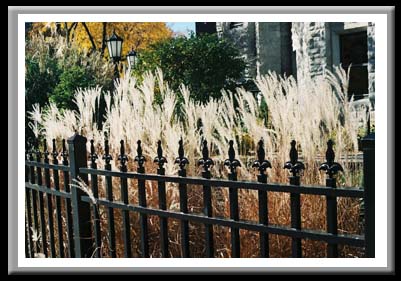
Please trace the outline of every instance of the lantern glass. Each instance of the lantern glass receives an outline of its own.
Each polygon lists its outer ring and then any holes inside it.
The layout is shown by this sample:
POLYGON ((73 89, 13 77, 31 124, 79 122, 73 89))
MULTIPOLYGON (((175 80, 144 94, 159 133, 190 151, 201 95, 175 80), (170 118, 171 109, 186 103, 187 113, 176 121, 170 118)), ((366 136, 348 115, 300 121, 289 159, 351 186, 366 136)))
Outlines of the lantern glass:
POLYGON ((113 35, 107 40, 107 44, 110 58, 111 58, 115 61, 119 61, 121 58, 122 45, 123 39, 117 35, 113 31, 113 35))
POLYGON ((136 52, 132 49, 128 54, 127 57, 129 68, 132 69, 135 67, 137 60, 137 56, 136 52))

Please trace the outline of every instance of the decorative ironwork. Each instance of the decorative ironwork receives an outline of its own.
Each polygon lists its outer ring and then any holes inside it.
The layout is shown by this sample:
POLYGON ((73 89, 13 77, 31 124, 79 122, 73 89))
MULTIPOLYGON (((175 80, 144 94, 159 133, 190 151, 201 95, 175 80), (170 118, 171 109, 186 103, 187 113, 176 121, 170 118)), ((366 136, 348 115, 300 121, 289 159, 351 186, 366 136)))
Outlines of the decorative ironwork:
POLYGON ((229 148, 228 152, 229 158, 224 161, 224 165, 229 167, 231 173, 235 173, 237 167, 241 167, 241 164, 239 160, 237 159, 235 159, 235 151, 233 145, 234 144, 233 140, 230 140, 229 143, 229 148))
POLYGON ((89 157, 91 161, 92 166, 93 165, 95 164, 97 159, 98 159, 98 155, 95 153, 94 140, 92 140, 94 139, 90 140, 91 145, 90 148, 90 155, 89 157))
POLYGON ((64 138, 62 141, 62 150, 63 164, 66 165, 68 164, 68 152, 66 148, 66 142, 64 138))
POLYGON ((184 158, 184 154, 183 141, 182 136, 179 141, 179 147, 178 151, 179 157, 176 158, 174 163, 179 165, 179 166, 181 170, 185 168, 185 165, 189 164, 189 160, 185 157, 184 158))
POLYGON ((139 168, 143 168, 143 165, 146 160, 142 153, 141 141, 139 139, 137 142, 137 155, 134 160, 136 162, 138 162, 138 166, 139 168))
POLYGON ((296 141, 294 140, 291 141, 290 157, 290 161, 286 162, 284 166, 285 169, 289 169, 289 170, 292 174, 294 177, 299 175, 300 171, 305 169, 305 167, 303 163, 299 161, 298 160, 298 152, 296 148, 296 141))
POLYGON ((122 139, 120 142, 120 154, 118 158, 119 162, 120 160, 121 167, 120 165, 120 170, 122 171, 126 170, 127 166, 126 165, 127 160, 128 162, 128 157, 125 153, 124 141, 122 139))
POLYGON ((43 147, 44 151, 43 149, 44 153, 43 151, 44 157, 44 161, 47 162, 49 161, 49 157, 48 157, 50 153, 49 153, 47 144, 47 140, 45 139, 44 139, 43 143, 43 147))
POLYGON ((254 168, 258 168, 259 171, 261 175, 265 172, 267 168, 272 168, 271 164, 267 159, 266 161, 265 156, 264 143, 263 138, 258 142, 257 154, 258 158, 258 160, 254 161, 253 165, 251 166, 254 168))
POLYGON ((105 153, 102 158, 104 160, 105 160, 106 165, 109 165, 111 160, 112 160, 112 157, 109 152, 109 144, 108 139, 105 139, 104 144, 105 153))
POLYGON ((209 157, 209 152, 206 139, 205 141, 204 139, 203 143, 202 154, 202 158, 198 160, 198 164, 199 166, 202 165, 203 167, 204 172, 207 172, 212 165, 214 165, 214 161, 209 157))
POLYGON ((155 157, 154 162, 157 163, 158 163, 159 168, 162 169, 164 164, 167 163, 167 159, 163 156, 163 152, 161 144, 161 140, 160 140, 156 143, 158 144, 157 153, 157 157, 155 157))
POLYGON ((318 170, 322 170, 327 172, 326 173, 331 179, 335 175, 340 171, 344 171, 342 167, 339 163, 335 162, 334 163, 335 155, 333 148, 333 144, 334 144, 332 140, 329 140, 327 143, 326 158, 326 162, 322 163, 318 170))

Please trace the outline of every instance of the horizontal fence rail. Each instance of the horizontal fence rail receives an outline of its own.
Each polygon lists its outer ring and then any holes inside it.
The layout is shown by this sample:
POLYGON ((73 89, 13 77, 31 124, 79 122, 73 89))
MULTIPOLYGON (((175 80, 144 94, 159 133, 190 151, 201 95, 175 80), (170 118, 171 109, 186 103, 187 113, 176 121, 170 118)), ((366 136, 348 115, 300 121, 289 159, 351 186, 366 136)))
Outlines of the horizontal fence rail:
POLYGON ((159 231, 158 236, 161 257, 170 257, 169 219, 179 220, 181 257, 192 257, 189 222, 204 224, 205 257, 216 257, 214 226, 228 227, 230 231, 231 257, 241 257, 240 241, 247 238, 240 235, 240 230, 247 230, 259 233, 259 257, 269 258, 269 234, 288 236, 292 241, 292 258, 302 258, 302 240, 307 239, 325 242, 327 246, 326 257, 339 257, 338 244, 364 248, 365 257, 374 257, 375 238, 374 231, 374 134, 368 136, 362 141, 364 173, 364 188, 337 188, 335 175, 343 170, 341 165, 334 161, 333 141, 327 143, 326 160, 319 169, 327 173, 326 186, 301 185, 301 172, 306 166, 299 160, 295 141, 291 141, 290 160, 283 165, 290 173, 289 184, 269 183, 265 171, 273 166, 265 157, 263 139, 258 142, 255 160, 252 167, 258 170, 257 181, 237 181, 237 168, 242 164, 235 157, 233 142, 229 142, 229 156, 223 163, 229 170, 228 179, 213 179, 209 169, 215 162, 210 158, 206 139, 202 143, 202 158, 195 163, 202 168, 202 177, 186 177, 186 166, 190 161, 185 157, 183 139, 179 140, 178 156, 174 163, 179 166, 178 175, 165 175, 164 165, 168 161, 163 155, 162 142, 158 142, 157 155, 153 161, 158 164, 157 174, 146 173, 144 164, 147 159, 143 156, 141 142, 137 141, 136 172, 128 171, 124 141, 120 143, 119 171, 112 171, 108 140, 105 140, 103 151, 104 169, 98 168, 97 161, 99 157, 91 139, 89 157, 86 147, 87 141, 85 137, 76 134, 67 140, 68 150, 64 139, 61 150, 56 149, 56 140, 52 140, 52 151, 49 151, 45 139, 41 150, 38 141, 32 142, 25 161, 26 233, 26 257, 102 257, 101 251, 102 241, 107 240, 109 257, 117 257, 116 244, 116 234, 123 236, 123 257, 134 257, 132 239, 139 241, 139 257, 150 257, 149 216, 159 217, 159 231), (363 199, 365 206, 364 235, 338 233, 337 210, 337 197, 358 198, 363 199), (300 195, 323 195, 326 199, 326 231, 302 228, 300 195), (269 224, 268 201, 269 192, 289 193, 291 221, 290 226, 269 224), (239 219, 238 189, 256 190, 258 200, 255 204, 259 212, 259 217, 257 221, 239 219), (229 191, 229 217, 220 217, 212 214, 211 190, 225 188, 229 191), (188 186, 199 186, 203 188, 203 212, 189 212, 188 199, 188 186), (167 184, 176 184, 179 192, 179 210, 167 209, 166 188, 167 184), (157 182, 158 207, 148 207, 146 197, 146 183, 149 181, 157 182), (128 195, 129 181, 137 183, 137 204, 132 203, 128 195), (139 220, 139 232, 132 232, 132 215, 137 213, 139 220), (99 183, 100 178, 105 186, 105 198, 99 196, 99 183), (115 212, 122 214, 122 222, 117 226, 115 219, 115 212), (117 184, 121 193, 117 195, 113 193, 113 185, 117 184), (104 222, 108 226, 102 229, 104 222))
POLYGON ((141 174, 134 172, 124 172, 101 170, 96 170, 88 168, 80 168, 81 173, 125 178, 147 180, 164 182, 179 183, 197 185, 207 185, 213 187, 226 187, 266 191, 279 192, 283 192, 301 194, 321 195, 343 197, 363 198, 364 193, 363 189, 357 188, 330 188, 330 187, 306 185, 302 186, 268 183, 263 183, 244 181, 233 181, 217 179, 207 179, 195 177, 186 177, 151 174, 141 174))

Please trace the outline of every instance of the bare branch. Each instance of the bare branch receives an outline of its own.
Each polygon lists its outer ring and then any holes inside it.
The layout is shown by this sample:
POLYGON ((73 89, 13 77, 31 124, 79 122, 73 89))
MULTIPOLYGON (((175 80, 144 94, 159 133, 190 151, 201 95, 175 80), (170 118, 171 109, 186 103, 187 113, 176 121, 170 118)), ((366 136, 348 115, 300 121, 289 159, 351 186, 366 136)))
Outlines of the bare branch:
POLYGON ((107 22, 103 22, 102 25, 103 23, 103 27, 102 42, 101 55, 103 56, 105 48, 106 48, 106 36, 107 26, 107 22))
POLYGON ((82 22, 82 24, 84 27, 87 33, 89 38, 92 45, 93 50, 96 50, 96 46, 92 36, 85 22, 82 22))

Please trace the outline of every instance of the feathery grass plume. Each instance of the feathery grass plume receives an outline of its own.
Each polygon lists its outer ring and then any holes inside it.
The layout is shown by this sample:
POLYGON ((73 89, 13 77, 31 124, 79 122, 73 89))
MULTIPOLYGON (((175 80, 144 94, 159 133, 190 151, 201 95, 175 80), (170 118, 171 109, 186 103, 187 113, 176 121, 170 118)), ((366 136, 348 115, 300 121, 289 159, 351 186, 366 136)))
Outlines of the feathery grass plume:
MULTIPOLYGON (((177 174, 179 168, 173 161, 178 155, 178 139, 183 138, 185 154, 190 163, 186 168, 188 176, 196 176, 201 173, 196 164, 201 155, 201 142, 204 138, 208 141, 210 156, 215 163, 211 170, 213 178, 227 178, 227 172, 223 164, 228 155, 229 141, 233 139, 237 157, 244 165, 238 169, 238 180, 255 180, 255 172, 247 164, 256 158, 256 142, 263 138, 266 151, 266 158, 273 164, 269 173, 269 182, 288 183, 288 173, 281 168, 289 158, 290 141, 296 139, 300 156, 306 167, 302 177, 302 183, 313 184, 324 184, 325 175, 318 172, 319 163, 324 162, 327 139, 334 139, 336 159, 346 170, 338 185, 359 185, 361 167, 353 168, 349 164, 357 149, 358 126, 352 105, 347 99, 348 75, 340 68, 335 68, 334 72, 326 71, 323 76, 310 78, 307 74, 297 81, 292 77, 281 77, 272 72, 257 78, 255 82, 268 106, 268 125, 262 119, 258 100, 252 93, 240 88, 234 92, 222 91, 222 98, 202 105, 190 99, 189 87, 181 86, 179 92, 175 94, 164 80, 160 69, 155 74, 148 72, 140 83, 128 75, 116 81, 114 91, 105 95, 106 108, 102 130, 98 129, 94 121, 94 115, 97 110, 101 88, 78 89, 75 98, 78 111, 60 111, 52 103, 44 111, 37 107, 33 108, 30 117, 44 133, 49 141, 54 138, 68 138, 77 130, 95 141, 98 155, 102 154, 105 132, 109 141, 112 169, 118 169, 118 157, 121 139, 126 141, 126 152, 132 160, 136 155, 136 142, 141 139, 144 157, 152 160, 156 155, 157 141, 162 140, 163 155, 168 161, 165 166, 167 176, 177 174), (178 94, 182 96, 181 115, 177 117, 178 94), (155 90, 160 93, 162 104, 155 103, 155 90)), ((301 195, 303 227, 313 229, 325 229, 325 201, 319 196, 301 195)), ((269 193, 269 215, 270 223, 290 226, 289 194, 269 193)), ((351 218, 359 216, 359 202, 339 199, 339 205, 347 207, 340 210, 338 215, 340 228, 357 234, 360 230, 351 218)), ((257 192, 240 190, 239 194, 241 218, 258 221, 257 192)), ((229 218, 228 190, 224 189, 213 189, 214 212, 229 218)), ((272 237, 270 249, 273 256, 282 256, 290 253, 291 243, 284 237, 272 237)), ((219 255, 230 256, 229 232, 222 229, 215 233, 219 255)), ((202 192, 198 187, 188 186, 188 207, 201 212, 202 192)), ((174 184, 166 184, 168 208, 175 209, 179 206, 178 187, 174 184)), ((157 185, 149 181, 147 185, 147 200, 150 206, 158 206, 157 185)), ((305 241, 304 250, 308 256, 319 256, 325 248, 305 241)), ((180 231, 176 224, 169 224, 169 237, 175 241, 180 242, 180 231)), ((133 180, 129 182, 129 197, 137 203, 137 181, 133 180)), ((156 166, 148 160, 145 164, 146 172, 155 173, 156 166)), ((252 239, 242 243, 242 247, 254 249, 256 243, 252 239)), ((133 232, 139 233, 137 218, 132 217, 133 232)), ((172 256, 180 256, 179 247, 171 246, 172 256)), ((114 194, 120 194, 118 179, 114 179, 114 194)), ((158 224, 152 221, 149 231, 158 232, 158 224)), ((100 197, 104 192, 104 181, 99 181, 100 197)), ((116 214, 116 231, 121 223, 121 216, 116 214)), ((90 189, 78 182, 80 188, 90 195, 90 189)), ((201 227, 193 225, 192 231, 202 233, 201 227)), ((255 251, 244 251, 246 256, 253 256, 255 251)), ((198 247, 196 255, 202 256, 202 247, 198 247)), ((100 158, 97 165, 102 169, 104 162, 100 158)), ((128 162, 129 169, 133 170, 136 164, 128 162)), ((355 253, 350 250, 343 250, 347 253, 355 253)))

